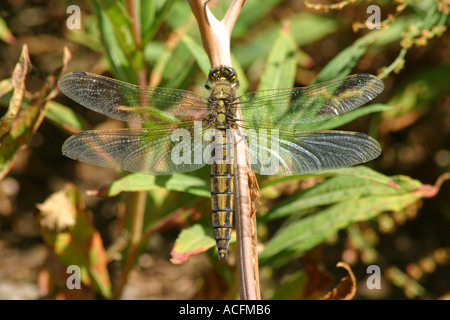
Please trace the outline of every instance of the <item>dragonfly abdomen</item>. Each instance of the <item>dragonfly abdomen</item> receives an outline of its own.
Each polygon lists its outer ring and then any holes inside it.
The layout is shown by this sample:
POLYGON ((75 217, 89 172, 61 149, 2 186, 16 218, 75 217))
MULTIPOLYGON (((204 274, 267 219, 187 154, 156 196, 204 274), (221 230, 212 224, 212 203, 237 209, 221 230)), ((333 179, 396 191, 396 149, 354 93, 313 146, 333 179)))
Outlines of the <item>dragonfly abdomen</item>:
POLYGON ((219 259, 226 259, 228 246, 232 231, 234 207, 234 162, 233 158, 234 154, 232 141, 227 140, 226 130, 219 130, 223 137, 222 142, 214 145, 212 153, 213 161, 211 165, 211 197, 212 219, 212 223, 218 251, 219 259), (214 150, 222 150, 221 155, 217 156, 214 150))

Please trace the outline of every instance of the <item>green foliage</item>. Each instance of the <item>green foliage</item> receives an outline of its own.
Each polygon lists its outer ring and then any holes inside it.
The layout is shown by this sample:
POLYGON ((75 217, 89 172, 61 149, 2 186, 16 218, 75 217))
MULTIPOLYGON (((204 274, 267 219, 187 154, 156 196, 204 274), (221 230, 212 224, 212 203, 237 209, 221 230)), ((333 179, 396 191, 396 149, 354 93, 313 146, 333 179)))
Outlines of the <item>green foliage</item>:
POLYGON ((171 253, 172 257, 171 261, 177 264, 181 263, 187 260, 190 255, 197 254, 205 251, 211 248, 215 247, 215 242, 210 228, 197 224, 183 230, 178 237, 177 244, 176 242, 171 253))
POLYGON ((184 174, 175 174, 171 176, 151 176, 143 174, 138 174, 134 173, 126 176, 115 181, 99 192, 98 196, 112 197, 117 195, 122 192, 126 192, 149 191, 158 188, 163 188, 172 191, 183 192, 202 197, 210 197, 210 192, 208 182, 203 179, 184 174))
POLYGON ((314 187, 299 193, 280 203, 269 211, 266 218, 272 219, 295 214, 274 236, 266 245, 259 257, 262 265, 278 262, 282 260, 291 259, 321 243, 340 230, 355 222, 371 219, 386 211, 400 211, 415 202, 424 195, 417 191, 423 186, 420 182, 404 176, 387 177, 372 171, 364 167, 354 167, 330 172, 334 177, 323 182, 314 187), (328 205, 329 207, 304 218, 307 209, 328 205))
MULTIPOLYGON (((421 199, 430 196, 428 186, 406 175, 387 176, 367 167, 361 166, 302 176, 277 178, 261 182, 262 194, 270 194, 285 183, 313 177, 317 184, 307 189, 296 189, 293 194, 286 195, 282 191, 272 198, 283 198, 272 202, 261 198, 264 215, 258 215, 258 227, 263 230, 261 238, 263 249, 259 256, 261 265, 275 269, 283 267, 347 228, 354 237, 365 238, 354 229, 355 223, 371 220, 385 213, 402 212, 421 199), (274 235, 266 238, 267 226, 275 221, 281 225, 274 235)), ((66 35, 71 40, 102 53, 99 63, 107 61, 106 70, 122 81, 144 85, 186 89, 206 93, 203 87, 210 65, 202 45, 200 35, 187 1, 138 1, 91 0, 91 15, 84 19, 85 29, 66 35)), ((240 81, 239 93, 245 93, 248 88, 267 89, 293 87, 298 83, 298 75, 310 68, 307 62, 313 60, 299 46, 310 45, 345 28, 336 16, 314 12, 288 13, 283 22, 268 18, 268 13, 277 8, 281 1, 247 0, 232 33, 232 60, 240 81)), ((163 230, 183 227, 172 250, 172 263, 182 263, 192 255, 209 250, 215 244, 210 227, 210 218, 201 219, 197 211, 209 216, 209 172, 205 169, 198 172, 162 177, 132 174, 120 178, 94 193, 99 196, 113 197, 125 192, 145 192, 148 198, 146 215, 152 218, 132 216, 131 210, 127 210, 129 220, 142 219, 141 229, 135 231, 136 221, 124 224, 124 232, 137 236, 122 251, 124 258, 124 274, 128 273, 150 236, 163 230)), ((403 6, 396 17, 384 20, 382 30, 372 30, 360 36, 327 63, 310 83, 316 83, 348 75, 368 56, 372 58, 394 43, 402 47, 397 58, 379 72, 383 78, 404 68, 407 51, 413 46, 424 46, 432 37, 437 37, 447 23, 447 16, 434 1, 415 1, 403 6)), ((14 87, 10 79, 0 82, 0 96, 11 101, 10 110, 2 119, 0 173, 3 177, 8 171, 16 153, 37 129, 45 112, 47 119, 65 131, 73 133, 88 128, 87 121, 62 104, 44 99, 28 100, 17 91, 24 90, 24 76, 18 76, 21 80, 14 87)), ((74 226, 59 234, 45 228, 45 218, 41 224, 43 237, 64 264, 82 265, 83 283, 92 286, 105 298, 120 297, 121 291, 112 292, 106 264, 105 251, 98 232, 88 219, 75 188, 67 185, 62 196, 76 214, 74 226)), ((389 102, 371 104, 323 122, 312 124, 304 128, 323 130, 341 127, 362 116, 379 113, 378 120, 392 121, 410 112, 425 114, 450 86, 450 65, 426 66, 412 73, 401 85, 391 89, 389 102)), ((307 284, 305 272, 297 272, 271 295, 274 299, 288 299, 307 284)), ((224 13, 229 2, 221 0, 212 12, 224 13)), ((0 18, 0 39, 6 39, 9 30, 0 18)), ((117 285, 123 288, 127 276, 117 285)), ((416 295, 424 295, 424 290, 416 290, 416 295)), ((371 127, 376 128, 378 123, 373 122, 371 127)), ((52 195, 47 201, 55 201, 52 195)))

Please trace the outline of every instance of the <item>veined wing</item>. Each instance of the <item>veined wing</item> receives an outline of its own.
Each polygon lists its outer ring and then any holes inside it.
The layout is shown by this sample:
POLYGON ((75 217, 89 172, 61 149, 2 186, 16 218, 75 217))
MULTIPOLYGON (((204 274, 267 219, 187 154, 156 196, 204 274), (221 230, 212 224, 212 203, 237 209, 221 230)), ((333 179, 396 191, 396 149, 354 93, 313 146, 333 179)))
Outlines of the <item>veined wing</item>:
POLYGON ((161 123, 180 122, 188 120, 200 120, 204 118, 206 114, 208 102, 206 98, 189 91, 173 89, 141 87, 98 75, 82 72, 74 72, 63 76, 58 82, 58 86, 62 93, 85 107, 118 120, 140 123, 161 123))
POLYGON ((329 81, 303 88, 279 89, 257 91, 249 93, 239 97, 239 101, 244 122, 243 127, 254 128, 276 126, 281 123, 283 127, 295 128, 298 125, 322 121, 347 112, 357 108, 376 97, 384 88, 383 82, 375 76, 368 74, 357 74, 346 77, 329 81))
POLYGON ((63 154, 73 159, 99 166, 134 172, 138 172, 156 175, 168 175, 176 172, 180 173, 196 170, 204 166, 203 156, 204 144, 195 138, 199 129, 192 123, 183 123, 176 127, 172 125, 156 125, 148 129, 127 129, 92 131, 81 132, 72 136, 66 140, 62 148, 63 154))
POLYGON ((350 166, 366 162, 378 157, 381 152, 381 148, 377 141, 369 136, 361 133, 331 130, 327 131, 262 129, 257 132, 253 129, 246 132, 251 168, 255 172, 264 175, 277 175, 281 176, 303 174, 334 168, 350 166))

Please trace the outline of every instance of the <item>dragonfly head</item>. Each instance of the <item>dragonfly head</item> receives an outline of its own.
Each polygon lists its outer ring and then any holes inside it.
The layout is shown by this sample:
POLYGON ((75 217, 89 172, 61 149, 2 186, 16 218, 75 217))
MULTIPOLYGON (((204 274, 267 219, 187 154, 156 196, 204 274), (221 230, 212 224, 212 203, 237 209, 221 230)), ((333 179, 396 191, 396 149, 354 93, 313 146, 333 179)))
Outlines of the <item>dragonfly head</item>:
POLYGON ((210 70, 210 71, 207 82, 205 83, 205 87, 209 90, 214 86, 216 82, 222 81, 229 82, 233 88, 235 88, 239 87, 239 80, 238 82, 236 73, 233 68, 225 66, 220 66, 218 67, 210 70))

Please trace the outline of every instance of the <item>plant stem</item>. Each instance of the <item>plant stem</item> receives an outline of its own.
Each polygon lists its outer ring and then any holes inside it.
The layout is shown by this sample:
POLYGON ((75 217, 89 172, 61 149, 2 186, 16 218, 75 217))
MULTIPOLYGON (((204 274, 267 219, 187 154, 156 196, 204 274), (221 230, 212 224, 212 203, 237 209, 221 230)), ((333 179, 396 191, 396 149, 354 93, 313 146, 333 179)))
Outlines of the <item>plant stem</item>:
MULTIPOLYGON (((235 134, 235 198, 235 215, 238 252, 237 261, 239 280, 239 290, 241 299, 260 299, 257 256, 256 247, 256 221, 255 217, 251 212, 251 195, 249 185, 249 160, 246 142, 242 135, 235 134)), ((198 23, 202 39, 203 46, 209 58, 213 68, 223 65, 227 66, 231 66, 230 42, 231 33, 242 6, 245 0, 234 0, 230 5, 224 17, 221 21, 217 20, 206 5, 208 1, 204 0, 189 0, 189 3, 198 23)), ((242 119, 241 113, 238 106, 236 114, 238 119, 242 119)))
MULTIPOLYGON (((132 216, 130 242, 124 265, 114 294, 116 299, 119 299, 122 293, 130 272, 133 266, 140 248, 142 236, 145 211, 147 192, 143 191, 133 193, 133 206, 131 212, 132 216)), ((144 58, 144 51, 141 40, 141 36, 140 19, 137 11, 141 8, 136 9, 133 0, 127 0, 126 2, 129 15, 131 18, 131 28, 136 49, 141 57, 140 65, 139 69, 135 71, 140 86, 147 86, 147 77, 146 66, 144 58)), ((143 106, 146 101, 142 101, 143 106)))

